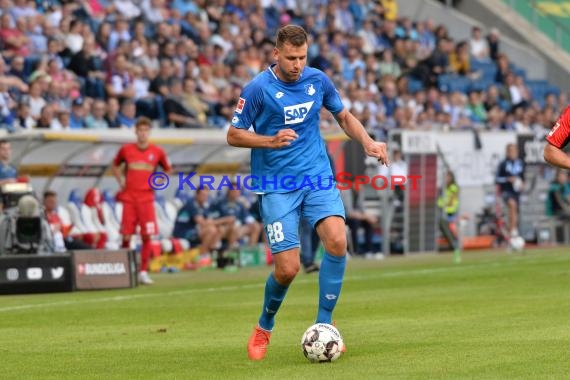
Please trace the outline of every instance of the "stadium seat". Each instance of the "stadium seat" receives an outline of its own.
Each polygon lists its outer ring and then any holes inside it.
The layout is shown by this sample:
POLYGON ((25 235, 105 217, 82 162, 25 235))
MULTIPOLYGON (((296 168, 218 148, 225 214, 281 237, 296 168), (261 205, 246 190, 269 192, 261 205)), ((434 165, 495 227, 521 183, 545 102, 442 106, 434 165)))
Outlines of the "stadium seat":
POLYGON ((413 94, 423 89, 423 83, 420 81, 419 80, 408 77, 408 91, 413 94))
POLYGON ((184 240, 172 238, 172 233, 177 213, 177 211, 172 204, 168 203, 162 195, 155 195, 155 211, 163 253, 178 253, 189 248, 189 244, 184 240))
POLYGON ((84 231, 83 238, 86 243, 93 245, 97 248, 105 248, 106 240, 106 234, 103 228, 94 224, 91 212, 88 207, 85 206, 83 202, 83 198, 79 189, 73 189, 70 193, 66 207, 69 212, 72 222, 72 223, 80 228, 84 231))
POLYGON ((470 87, 471 83, 470 79, 466 77, 452 74, 443 74, 438 77, 438 86, 440 91, 448 93, 456 92, 467 93, 470 87))
POLYGON ((526 70, 525 69, 518 67, 511 63, 510 66, 509 64, 512 73, 516 76, 521 76, 526 82, 527 76, 526 70))
POLYGON ((114 228, 118 231, 120 231, 121 218, 122 216, 117 214, 115 208, 116 202, 115 198, 113 194, 110 190, 107 189, 102 192, 102 200, 101 205, 103 213, 104 218, 107 224, 114 228))
POLYGON ((497 71, 496 65, 492 62, 484 62, 476 60, 471 60, 471 70, 476 71, 481 73, 481 81, 494 81, 497 71))

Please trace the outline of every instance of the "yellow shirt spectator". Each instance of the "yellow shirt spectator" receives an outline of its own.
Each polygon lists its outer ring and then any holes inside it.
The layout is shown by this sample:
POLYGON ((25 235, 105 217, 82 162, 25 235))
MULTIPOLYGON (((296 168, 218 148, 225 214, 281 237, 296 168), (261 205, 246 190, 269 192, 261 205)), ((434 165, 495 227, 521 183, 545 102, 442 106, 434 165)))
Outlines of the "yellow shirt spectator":
POLYGON ((385 19, 391 21, 396 21, 398 14, 398 5, 396 0, 382 0, 382 5, 385 11, 384 16, 385 19))

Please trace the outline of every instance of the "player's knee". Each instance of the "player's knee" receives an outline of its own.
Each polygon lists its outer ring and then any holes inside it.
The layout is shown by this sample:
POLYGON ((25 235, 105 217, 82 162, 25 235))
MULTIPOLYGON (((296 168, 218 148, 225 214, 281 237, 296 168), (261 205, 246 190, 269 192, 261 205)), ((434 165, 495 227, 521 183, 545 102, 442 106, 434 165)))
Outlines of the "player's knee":
POLYGON ((342 256, 346 253, 347 245, 346 236, 342 235, 333 235, 323 242, 326 251, 335 256, 342 256))
POLYGON ((288 284, 292 282, 300 269, 300 263, 290 263, 290 265, 279 267, 281 268, 276 268, 275 273, 276 278, 279 283, 284 284, 288 284))

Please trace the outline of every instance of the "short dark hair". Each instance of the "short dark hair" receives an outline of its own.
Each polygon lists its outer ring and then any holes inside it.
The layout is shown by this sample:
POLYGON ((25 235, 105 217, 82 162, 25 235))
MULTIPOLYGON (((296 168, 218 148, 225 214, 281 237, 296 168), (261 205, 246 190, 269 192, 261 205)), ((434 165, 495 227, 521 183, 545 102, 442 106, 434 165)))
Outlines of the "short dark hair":
POLYGON ((44 192, 43 197, 44 199, 50 197, 56 197, 57 195, 58 194, 54 191, 52 190, 48 190, 44 192))
POLYGON ((8 140, 4 139, 0 139, 0 146, 6 144, 10 143, 9 142, 8 140))
POLYGON ((301 46, 307 43, 308 39, 306 31, 302 27, 295 25, 287 25, 278 29, 276 40, 276 47, 281 48, 285 43, 289 43, 294 46, 297 47, 301 46))

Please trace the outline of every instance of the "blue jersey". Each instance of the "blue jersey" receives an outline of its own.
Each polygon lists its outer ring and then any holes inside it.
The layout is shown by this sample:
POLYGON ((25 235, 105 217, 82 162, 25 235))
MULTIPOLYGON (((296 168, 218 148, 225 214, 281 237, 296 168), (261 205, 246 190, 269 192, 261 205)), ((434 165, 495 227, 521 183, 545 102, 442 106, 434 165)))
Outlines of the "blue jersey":
POLYGON ((323 187, 330 183, 332 173, 324 142, 320 135, 319 125, 321 108, 324 107, 334 115, 342 111, 344 106, 338 93, 330 79, 322 71, 309 67, 305 67, 299 79, 294 82, 283 82, 274 74, 274 65, 257 76, 244 87, 232 120, 232 125, 237 128, 246 129, 252 127, 258 135, 273 136, 283 129, 293 129, 299 137, 289 145, 280 149, 252 148, 251 154, 252 190, 258 193, 287 192, 303 187, 309 180, 311 184, 323 183, 323 187))
POLYGON ((252 221, 253 219, 249 214, 244 205, 237 201, 231 202, 226 199, 222 199, 224 200, 219 201, 215 207, 220 217, 234 216, 239 223, 246 224, 252 221))
POLYGON ((16 168, 10 165, 5 165, 1 163, 0 164, 0 180, 11 179, 16 179, 17 175, 17 171, 16 168))
POLYGON ((201 205, 196 200, 191 200, 184 205, 178 212, 172 234, 176 238, 186 238, 188 231, 195 229, 197 225, 195 218, 198 216, 208 218, 212 212, 212 206, 208 203, 201 205))

